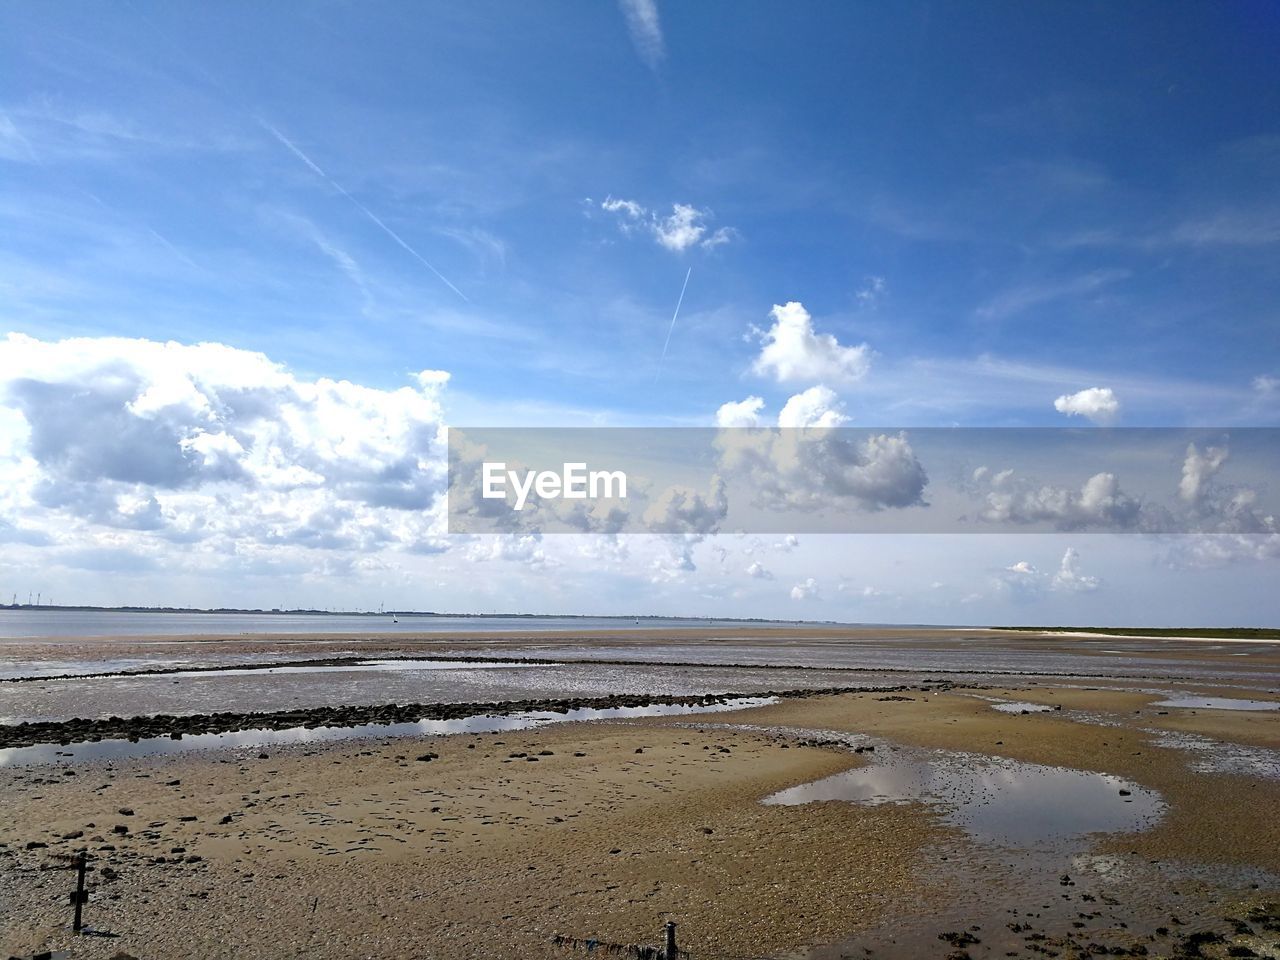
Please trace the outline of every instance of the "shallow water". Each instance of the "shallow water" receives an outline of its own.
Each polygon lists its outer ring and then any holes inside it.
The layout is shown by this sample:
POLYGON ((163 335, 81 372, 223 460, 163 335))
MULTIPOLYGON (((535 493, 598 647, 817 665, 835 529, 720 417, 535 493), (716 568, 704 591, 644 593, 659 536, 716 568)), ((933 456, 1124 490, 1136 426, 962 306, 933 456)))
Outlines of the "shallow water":
POLYGON ((1274 780, 1280 780, 1280 750, 1223 741, 1195 733, 1148 728, 1144 731, 1153 735, 1158 746, 1187 752, 1190 756, 1189 767, 1198 773, 1224 774, 1274 780))
POLYGON ((1280 710, 1280 701, 1265 701, 1237 698, 1197 696, 1175 696, 1152 704, 1152 706, 1200 709, 1213 709, 1247 711, 1269 711, 1280 710))
POLYGON ((901 750, 887 757, 878 751, 871 765, 784 790, 765 799, 767 805, 795 805, 828 800, 869 804, 922 802, 939 807, 946 822, 962 827, 975 839, 1004 846, 1051 848, 1093 833, 1132 832, 1149 827, 1166 809, 1158 793, 1111 775, 955 752, 922 753, 901 750))
POLYGON ((137 741, 118 740, 0 749, 0 766, 68 763, 125 759, 213 750, 302 744, 354 739, 484 733, 531 729, 562 722, 627 719, 656 716, 677 716, 715 713, 767 705, 777 702, 775 698, 752 697, 719 704, 700 705, 656 704, 642 707, 582 708, 560 712, 538 711, 498 716, 484 715, 448 720, 421 720, 416 722, 392 724, 367 724, 345 727, 292 728, 284 730, 255 729, 228 733, 188 735, 179 740, 167 738, 150 738, 137 741))
MULTIPOLYGON (((294 614, 284 613, 197 613, 41 609, 0 609, 0 643, 7 639, 63 636, 156 636, 221 634, 234 636, 249 634, 321 634, 378 632, 383 634, 488 632, 493 631, 532 632, 586 630, 610 630, 709 627, 744 627, 744 621, 609 617, 400 615, 363 613, 294 614)), ((751 622, 751 626, 794 626, 794 622, 760 622, 751 622)))
POLYGON ((219 712, 275 711, 317 707, 403 703, 458 703, 607 696, 613 694, 695 696, 707 693, 762 693, 787 689, 840 686, 894 686, 905 679, 852 673, 710 667, 627 666, 583 663, 544 664, 522 663, 462 663, 446 669, 386 669, 352 665, 289 667, 260 670, 194 671, 189 673, 44 680, 0 685, 0 714, 27 722, 165 713, 179 715, 219 712))
POLYGON ((1016 714, 1029 713, 1045 713, 1054 712, 1053 708, 1045 705, 1026 702, 1003 702, 994 704, 992 708, 999 712, 1016 714))

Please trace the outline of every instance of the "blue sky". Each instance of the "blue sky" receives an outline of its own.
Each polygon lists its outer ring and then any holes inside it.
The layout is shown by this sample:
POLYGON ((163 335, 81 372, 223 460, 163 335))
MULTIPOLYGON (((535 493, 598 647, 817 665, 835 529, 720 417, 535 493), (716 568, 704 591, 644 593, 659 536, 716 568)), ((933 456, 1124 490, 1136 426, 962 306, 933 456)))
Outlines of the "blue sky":
MULTIPOLYGON (((40 362, 85 372, 144 362, 106 338, 215 343, 264 354, 300 381, 342 380, 391 395, 424 369, 448 372, 447 386, 430 391, 444 424, 712 425, 722 405, 758 396, 768 417, 816 385, 857 425, 1274 425, 1280 422, 1280 16, 1273 4, 1056 4, 404 3, 159 4, 8 4, 0 9, 0 328, 52 344, 78 337, 101 344, 98 366, 78 366, 56 351, 40 362), (802 351, 860 350, 857 364, 761 364, 777 306, 794 302, 811 318, 802 351), (1101 415, 1086 397, 1073 417, 1054 404, 1090 389, 1111 391, 1101 415), (661 357, 685 275, 689 282, 664 361, 661 357)), ((15 433, 7 449, 34 493, 0 502, 10 527, 41 522, 50 542, 29 551, 123 550, 163 566, 161 536, 183 510, 169 487, 82 469, 76 501, 153 497, 169 522, 144 535, 121 522, 123 507, 68 514, 67 464, 88 462, 47 437, 15 433)), ((288 568, 316 577, 300 599, 323 595, 331 578, 347 576, 352 592, 417 606, 415 584, 446 582, 438 568, 400 565, 425 534, 394 533, 398 515, 383 523, 393 535, 326 553, 291 540, 288 568), (398 571, 367 585, 351 570, 374 557, 398 571)), ((222 530, 223 541, 186 554, 189 597, 214 603, 253 598, 259 588, 227 558, 275 540, 222 530)), ((681 613, 708 589, 696 569, 658 589, 619 565, 617 591, 626 603, 681 613)), ((49 577, 96 599, 111 599, 96 573, 73 567, 49 577)), ((464 577, 476 545, 412 555, 464 577)), ((545 596, 545 574, 517 561, 528 597, 545 596)), ((1274 559, 1231 564, 1245 578, 1274 576, 1274 559)), ((987 585, 1022 556, 982 557, 987 585)), ((1051 569, 1066 548, 1045 544, 1039 565, 1051 569)), ((796 560, 785 585, 817 575, 796 560)), ((927 587, 903 580, 894 589, 908 599, 927 587)), ((10 398, 28 425, 43 414, 10 398)), ((863 612, 830 602, 824 616, 863 612)), ((167 589, 152 573, 136 590, 167 589)), ((563 596, 575 608, 597 594, 563 596)), ((746 594, 763 609, 772 594, 746 594)))

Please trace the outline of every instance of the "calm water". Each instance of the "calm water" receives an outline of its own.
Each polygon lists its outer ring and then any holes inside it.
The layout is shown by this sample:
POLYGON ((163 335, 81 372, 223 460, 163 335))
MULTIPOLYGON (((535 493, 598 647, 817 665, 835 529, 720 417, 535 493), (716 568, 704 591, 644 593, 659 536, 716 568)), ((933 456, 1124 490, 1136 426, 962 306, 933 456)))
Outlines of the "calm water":
POLYGON ((705 693, 752 693, 796 688, 838 686, 888 686, 908 682, 910 677, 859 673, 799 671, 783 668, 737 669, 579 663, 543 664, 477 664, 417 661, 374 661, 341 666, 209 671, 172 674, 45 680, 0 685, 0 724, 160 713, 182 715, 229 711, 272 711, 331 706, 391 703, 455 703, 607 696, 614 694, 693 696, 705 693))
POLYGON ((0 767, 34 764, 69 764, 75 762, 102 760, 108 761, 210 750, 289 745, 368 738, 438 736, 465 733, 486 733, 533 729, 557 723, 599 720, 619 720, 658 716, 684 716, 724 712, 766 705, 777 701, 770 698, 743 698, 722 704, 696 705, 658 704, 641 707, 581 708, 560 713, 539 711, 497 716, 484 715, 448 720, 429 720, 392 724, 368 724, 345 727, 294 728, 282 730, 255 729, 225 733, 189 735, 175 741, 169 738, 148 738, 133 742, 117 740, 0 749, 0 767))
MULTIPOLYGON (((0 641, 41 637, 94 636, 149 636, 219 634, 328 634, 376 632, 387 635, 419 633, 467 633, 495 631, 562 632, 576 630, 602 630, 745 626, 743 621, 600 617, 515 617, 399 616, 396 623, 390 615, 330 614, 301 615, 279 614, 157 613, 0 609, 0 641)), ((750 626, 778 626, 795 624, 752 621, 750 626)))
POLYGON ((1002 758, 946 752, 922 753, 904 751, 899 755, 883 756, 883 746, 870 765, 784 790, 765 799, 767 805, 792 805, 828 801, 874 804, 918 801, 938 805, 945 820, 963 828, 976 839, 1002 845, 1049 847, 1096 832, 1133 832, 1149 826, 1163 814, 1165 806, 1159 794, 1128 781, 1107 774, 1018 762, 1002 758))

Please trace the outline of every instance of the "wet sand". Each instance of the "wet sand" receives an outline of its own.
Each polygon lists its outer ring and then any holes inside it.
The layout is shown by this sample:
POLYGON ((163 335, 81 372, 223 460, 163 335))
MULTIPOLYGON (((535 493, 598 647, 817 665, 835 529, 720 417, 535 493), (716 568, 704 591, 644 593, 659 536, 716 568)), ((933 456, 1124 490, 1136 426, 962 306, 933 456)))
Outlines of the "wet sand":
MULTIPOLYGON (((563 724, 532 730, 239 749, 151 759, 0 768, 0 951, 16 954, 69 946, 74 957, 396 957, 565 957, 552 935, 626 943, 656 943, 666 920, 678 921, 681 944, 696 957, 811 956, 1084 956, 1099 950, 1156 956, 1280 954, 1280 929, 1267 903, 1280 900, 1280 783, 1257 758, 1280 748, 1280 713, 1156 707, 1169 691, 1276 701, 1261 665, 1240 684, 1165 681, 1146 692, 1130 681, 993 680, 982 689, 880 691, 789 699, 765 707, 706 716, 563 724), (1161 817, 1142 830, 1060 839, 1046 846, 1000 846, 970 833, 938 802, 763 804, 779 791, 851 770, 869 770, 907 755, 971 766, 1035 764, 1108 775, 1161 798, 1161 817), (86 921, 119 937, 73 939, 66 930, 71 873, 52 869, 55 855, 85 848, 95 855, 86 921), (1001 713, 992 700, 1045 705, 1048 712, 1001 713), (1209 748, 1180 747, 1178 737, 1202 738, 1209 748)), ((998 803, 978 779, 973 804, 998 803)), ((1188 666, 1220 655, 1199 645, 1188 666)))

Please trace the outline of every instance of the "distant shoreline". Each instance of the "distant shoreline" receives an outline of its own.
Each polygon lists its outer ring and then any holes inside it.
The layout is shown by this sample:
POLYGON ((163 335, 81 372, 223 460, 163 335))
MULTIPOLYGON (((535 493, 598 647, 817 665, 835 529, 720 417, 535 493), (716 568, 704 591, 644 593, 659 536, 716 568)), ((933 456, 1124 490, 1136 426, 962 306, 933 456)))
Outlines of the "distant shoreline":
MULTIPOLYGON (((404 610, 362 611, 334 611, 309 608, 284 609, 280 608, 209 608, 154 606, 112 606, 33 604, 0 604, 0 611, 49 612, 85 612, 108 613, 218 615, 353 617, 395 617, 493 619, 566 619, 666 621, 677 620, 696 623, 715 622, 774 623, 793 621, 754 617, 735 617, 637 614, 507 613, 478 613, 404 610)), ((795 621, 793 622, 840 625, 851 625, 831 620, 795 621)))
POLYGON ((32 604, 0 604, 0 611, 208 615, 340 617, 494 620, 595 620, 654 622, 686 622, 692 625, 726 623, 771 625, 790 624, 818 627, 954 630, 986 630, 1041 634, 1211 640, 1219 639, 1280 641, 1280 627, 1133 627, 1123 626, 935 624, 921 623, 861 623, 830 620, 798 620, 751 617, 632 614, 532 613, 479 613, 403 610, 365 611, 331 611, 308 608, 210 608, 131 605, 119 606, 32 604))

